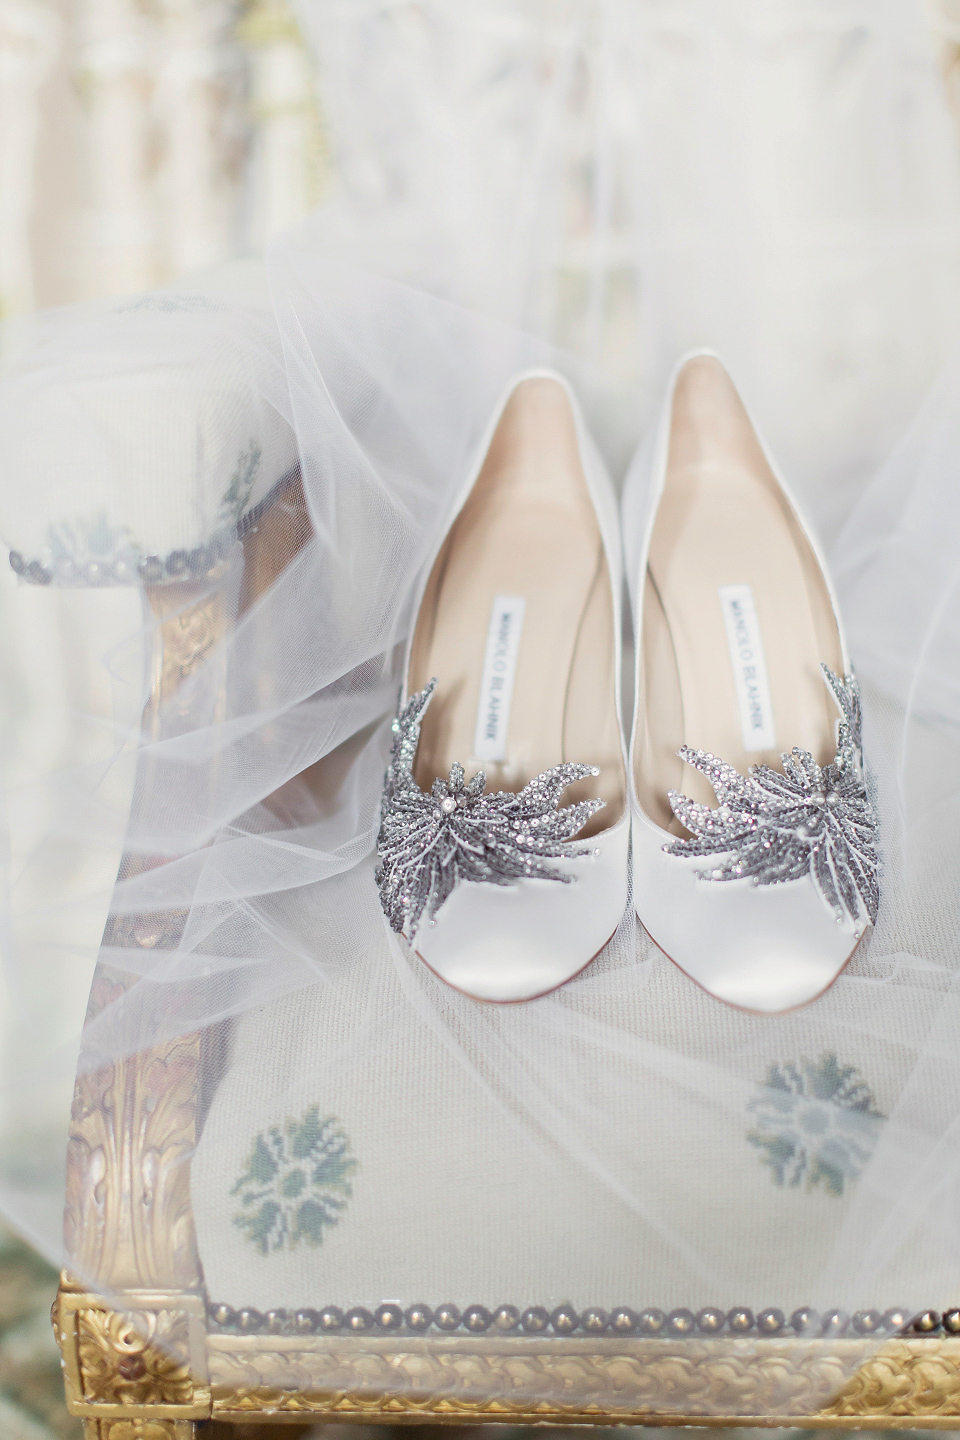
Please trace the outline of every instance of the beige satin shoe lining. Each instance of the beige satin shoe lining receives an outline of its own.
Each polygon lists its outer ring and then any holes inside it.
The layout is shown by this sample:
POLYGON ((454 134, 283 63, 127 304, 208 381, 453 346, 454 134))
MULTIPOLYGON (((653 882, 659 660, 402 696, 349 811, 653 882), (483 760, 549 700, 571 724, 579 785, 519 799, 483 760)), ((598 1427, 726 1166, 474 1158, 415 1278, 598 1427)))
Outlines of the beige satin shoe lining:
POLYGON ((821 764, 834 757, 836 710, 821 677, 821 660, 839 675, 843 667, 840 639, 824 577, 810 545, 769 466, 733 384, 718 360, 699 356, 684 366, 675 389, 665 485, 652 537, 645 593, 635 781, 641 806, 658 824, 682 834, 665 795, 669 787, 712 806, 717 801, 707 781, 676 757, 681 744, 710 751, 745 773, 751 764, 764 763, 780 768, 779 752, 797 746, 810 750, 821 764), (763 752, 745 750, 734 670, 720 598, 721 586, 750 585, 763 644, 775 730, 775 746, 763 752))
POLYGON ((411 652, 408 692, 414 692, 436 675, 438 686, 424 720, 414 775, 424 790, 460 760, 469 777, 483 768, 489 789, 518 790, 539 773, 565 760, 599 766, 600 778, 588 778, 566 792, 562 803, 596 796, 608 802, 582 834, 594 833, 614 823, 622 814, 625 788, 617 719, 614 664, 615 642, 610 581, 600 530, 583 471, 572 410, 564 387, 547 377, 522 381, 508 400, 476 482, 433 567, 421 605, 411 652), (491 612, 496 596, 523 597, 525 608, 508 723, 505 759, 484 762, 473 755, 482 674, 491 612))

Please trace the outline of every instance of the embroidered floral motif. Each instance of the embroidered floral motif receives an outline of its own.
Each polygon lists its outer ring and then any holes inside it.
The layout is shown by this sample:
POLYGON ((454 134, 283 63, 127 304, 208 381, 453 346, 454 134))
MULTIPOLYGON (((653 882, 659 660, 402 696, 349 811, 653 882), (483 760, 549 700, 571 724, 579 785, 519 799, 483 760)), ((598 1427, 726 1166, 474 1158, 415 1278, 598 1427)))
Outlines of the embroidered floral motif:
POLYGON ((247 506, 251 495, 262 456, 261 447, 252 439, 247 450, 241 453, 229 485, 220 502, 219 513, 221 523, 236 523, 247 506))
POLYGON ((148 311, 156 311, 164 313, 174 313, 185 312, 189 313, 212 312, 217 308, 214 303, 208 296, 184 294, 165 294, 161 292, 143 295, 117 307, 117 313, 126 313, 148 311))
POLYGON ((777 1185, 788 1187, 823 1188, 831 1195, 842 1196, 846 1184, 857 1179, 872 1155, 885 1116, 876 1108, 871 1090, 854 1066, 840 1064, 835 1053, 824 1053, 815 1064, 807 1059, 770 1064, 765 1084, 748 1106, 756 1125, 746 1138, 761 1151, 777 1185))
POLYGON ((257 1135, 244 1173, 229 1192, 240 1199, 242 1209, 232 1220, 263 1255, 285 1248, 295 1249, 302 1241, 314 1246, 321 1245, 326 1230, 338 1222, 353 1192, 349 1179, 358 1165, 351 1153, 350 1140, 333 1117, 320 1118, 319 1105, 310 1107, 299 1122, 291 1119, 257 1135))

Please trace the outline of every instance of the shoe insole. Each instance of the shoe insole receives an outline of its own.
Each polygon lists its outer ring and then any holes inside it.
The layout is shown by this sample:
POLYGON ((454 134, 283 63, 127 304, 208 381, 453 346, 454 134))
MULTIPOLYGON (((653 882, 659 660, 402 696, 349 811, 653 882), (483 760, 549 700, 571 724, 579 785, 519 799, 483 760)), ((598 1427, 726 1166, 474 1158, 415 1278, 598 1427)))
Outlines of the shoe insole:
POLYGON ((718 803, 709 782, 676 756, 682 743, 711 752, 746 774, 749 766, 762 763, 781 769, 779 754, 799 745, 824 765, 834 757, 837 712, 822 678, 821 662, 842 674, 842 649, 829 595, 817 558, 769 466, 734 386, 718 360, 698 356, 682 370, 675 391, 665 483, 651 542, 643 619, 643 698, 636 781, 644 810, 663 827, 684 834, 671 812, 665 791, 672 787, 705 804, 718 803))
POLYGON ((565 792, 562 803, 595 796, 608 802, 582 834, 607 828, 622 812, 624 783, 615 694, 615 642, 610 578, 598 523, 583 471, 573 414, 564 387, 547 377, 521 381, 506 404, 474 486, 436 560, 424 594, 412 646, 408 689, 412 694, 436 675, 438 684, 423 723, 414 776, 423 790, 459 760, 469 777, 483 769, 489 790, 518 790, 538 774, 566 760, 599 766, 601 777, 589 777, 565 792), (491 703, 491 658, 508 684, 496 693, 505 701, 495 724, 496 742, 484 728, 491 703))

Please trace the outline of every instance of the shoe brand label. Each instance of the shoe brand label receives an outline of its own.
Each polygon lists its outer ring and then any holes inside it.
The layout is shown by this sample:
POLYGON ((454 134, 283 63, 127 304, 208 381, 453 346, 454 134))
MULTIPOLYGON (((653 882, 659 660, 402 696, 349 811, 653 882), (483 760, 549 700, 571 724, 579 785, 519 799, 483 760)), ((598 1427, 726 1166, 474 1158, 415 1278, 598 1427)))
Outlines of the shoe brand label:
POLYGON ((501 761, 505 759, 512 692, 525 610, 524 597, 497 595, 494 600, 489 623, 476 724, 474 758, 485 761, 501 761))
POLYGON ((763 751, 776 749, 775 724, 761 634, 751 587, 747 584, 720 586, 719 593, 738 699, 744 748, 748 751, 763 751))

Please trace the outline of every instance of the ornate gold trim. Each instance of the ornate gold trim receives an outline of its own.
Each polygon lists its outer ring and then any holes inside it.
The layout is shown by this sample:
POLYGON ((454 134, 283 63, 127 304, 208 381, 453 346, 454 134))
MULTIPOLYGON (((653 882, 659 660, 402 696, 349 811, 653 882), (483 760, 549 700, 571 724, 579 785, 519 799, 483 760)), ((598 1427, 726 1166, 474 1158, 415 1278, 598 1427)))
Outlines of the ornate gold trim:
POLYGON ((273 1338, 218 1335, 207 1337, 213 1417, 237 1420, 267 1413, 278 1418, 396 1419, 623 1424, 739 1424, 898 1427, 921 1421, 926 1426, 956 1429, 960 1412, 960 1338, 872 1341, 866 1340, 609 1339, 596 1341, 459 1339, 273 1338))
POLYGON ((210 1416, 211 1394, 206 1379, 206 1345, 203 1295, 127 1291, 121 1299, 128 1309, 112 1309, 102 1297, 68 1289, 65 1279, 54 1307, 54 1330, 62 1352, 68 1410, 85 1418, 190 1420, 210 1416))
MULTIPOLYGON (((209 1336, 210 1389, 194 1387, 192 1412, 173 1405, 142 1404, 127 1390, 123 1403, 98 1406, 96 1440, 103 1440, 107 1421, 128 1426, 204 1418, 297 1423, 324 1419, 365 1422, 508 1423, 800 1426, 811 1428, 957 1428, 960 1417, 960 1339, 765 1341, 706 1339, 702 1341, 614 1340, 586 1343, 555 1340, 370 1340, 347 1336, 323 1342, 315 1339, 209 1336)), ((112 1316, 86 1296, 71 1296, 82 1326, 98 1308, 97 1345, 108 1335, 120 1340, 120 1353, 146 1354, 149 1338, 130 1335, 128 1317, 112 1316)), ((162 1316, 164 1297, 143 1295, 140 1302, 162 1316)), ((95 1365, 84 1364, 84 1383, 103 1387, 95 1365)), ((106 1440, 127 1440, 128 1430, 106 1431, 106 1440)), ((129 1430, 135 1440, 154 1440, 149 1430, 129 1430)), ((178 1439, 181 1432, 167 1428, 156 1435, 178 1439)), ((171 1356, 164 1351, 164 1374, 171 1374, 171 1356)), ((70 1410, 92 1418, 90 1410, 73 1405, 70 1410)))
POLYGON ((194 1422, 173 1420, 124 1418, 117 1420, 85 1420, 84 1425, 84 1440, 195 1440, 197 1432, 194 1422))

